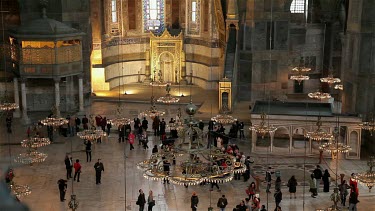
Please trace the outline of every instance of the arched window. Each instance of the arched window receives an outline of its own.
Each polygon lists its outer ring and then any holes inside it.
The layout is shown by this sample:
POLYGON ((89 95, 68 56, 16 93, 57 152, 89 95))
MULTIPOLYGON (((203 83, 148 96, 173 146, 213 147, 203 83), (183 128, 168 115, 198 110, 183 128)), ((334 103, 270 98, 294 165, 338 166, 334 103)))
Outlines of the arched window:
POLYGON ((188 25, 187 30, 188 34, 193 35, 199 35, 200 31, 200 20, 201 22, 200 14, 201 0, 189 0, 187 6, 188 13, 187 18, 187 23, 188 25))
POLYGON ((111 3, 111 19, 112 23, 117 23, 117 9, 116 0, 112 0, 111 3))
POLYGON ((308 0, 293 0, 292 4, 291 2, 290 11, 292 13, 305 13, 305 9, 306 11, 308 7, 308 0), (306 7, 305 5, 306 3, 306 7))
POLYGON ((164 16, 164 0, 143 0, 143 16, 144 30, 145 32, 150 31, 160 30, 165 27, 164 26, 164 21, 165 23, 164 16))

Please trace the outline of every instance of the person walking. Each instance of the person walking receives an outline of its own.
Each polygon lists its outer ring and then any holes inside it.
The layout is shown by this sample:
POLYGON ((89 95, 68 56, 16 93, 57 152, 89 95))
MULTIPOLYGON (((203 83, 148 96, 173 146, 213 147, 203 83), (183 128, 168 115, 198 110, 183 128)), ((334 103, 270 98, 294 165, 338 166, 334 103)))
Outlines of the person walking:
POLYGON ((314 176, 316 180, 316 191, 319 192, 320 181, 321 181, 323 175, 322 170, 321 170, 319 165, 318 164, 316 168, 313 172, 314 176))
POLYGON ((155 206, 155 201, 153 197, 153 191, 151 190, 150 189, 147 201, 148 205, 148 211, 152 211, 153 206, 155 206))
POLYGON ((280 189, 276 189, 274 195, 276 206, 277 207, 278 207, 282 200, 282 193, 280 189))
POLYGON ((92 152, 91 148, 92 144, 90 140, 85 140, 84 145, 85 143, 86 148, 85 146, 86 158, 87 162, 91 162, 91 150, 92 152))
POLYGON ((348 189, 350 189, 350 187, 346 182, 346 180, 343 180, 341 184, 339 186, 338 185, 340 194, 341 202, 342 206, 345 206, 346 200, 346 198, 348 194, 348 189))
POLYGON ((266 193, 270 193, 271 192, 270 190, 271 186, 271 182, 272 178, 271 179, 271 174, 273 174, 272 170, 271 172, 271 168, 270 166, 266 172, 266 175, 265 180, 267 183, 266 193))
POLYGON ((310 187, 310 191, 312 194, 310 195, 314 198, 316 198, 317 194, 318 196, 316 185, 316 180, 314 174, 311 174, 309 181, 310 187))
POLYGON ((66 154, 65 160, 64 160, 66 168, 67 173, 66 176, 67 176, 67 180, 71 178, 72 178, 72 171, 73 165, 72 158, 67 155, 69 154, 66 154))
POLYGON ((142 127, 146 132, 148 128, 148 122, 145 116, 141 124, 142 127))
POLYGON ((253 181, 246 190, 246 194, 248 195, 248 198, 252 200, 254 198, 256 189, 256 185, 253 181))
POLYGON ((12 116, 10 115, 9 114, 6 118, 6 123, 7 131, 8 133, 12 133, 12 116))
POLYGON ((99 160, 95 163, 94 168, 96 172, 96 184, 101 184, 101 176, 102 170, 104 173, 104 166, 100 159, 97 159, 99 160))
POLYGON ((160 123, 160 135, 161 137, 165 135, 166 133, 166 123, 163 117, 162 120, 160 123))
POLYGON ((59 179, 57 183, 58 183, 58 186, 60 194, 60 201, 62 202, 66 200, 65 197, 65 195, 67 187, 67 180, 59 179))
POLYGON ((276 178, 275 185, 275 190, 279 189, 280 191, 281 187, 281 178, 279 176, 276 178))
POLYGON ((130 150, 133 150, 134 148, 133 143, 134 145, 135 140, 135 136, 133 132, 132 133, 132 130, 128 136, 128 141, 130 145, 130 150))
POLYGON ((153 118, 152 128, 154 132, 154 136, 159 136, 160 134, 159 128, 160 124, 160 120, 158 116, 155 116, 154 120, 153 118))
POLYGON ((75 182, 77 177, 77 182, 80 182, 79 178, 80 180, 81 166, 79 162, 79 159, 76 159, 76 163, 75 161, 73 168, 74 166, 75 172, 74 176, 74 180, 75 182))
POLYGON ((144 210, 145 202, 146 204, 145 194, 144 194, 142 189, 139 189, 139 195, 137 200, 136 203, 139 207, 139 211, 143 211, 144 210))
POLYGON ((191 205, 192 211, 197 211, 198 203, 199 203, 199 199, 196 193, 197 192, 193 192, 191 198, 191 205))
MULTIPOLYGON (((166 157, 162 157, 163 163, 163 170, 165 174, 165 175, 169 175, 170 169, 170 165, 171 165, 167 158, 166 157)), ((163 179, 163 183, 164 185, 166 181, 168 185, 169 184, 169 180, 168 177, 163 179)))
POLYGON ((327 169, 324 172, 323 177, 322 175, 323 185, 323 192, 329 192, 330 179, 330 175, 327 169))
POLYGON ((240 137, 238 138, 243 139, 245 138, 244 133, 244 124, 245 123, 241 122, 238 127, 240 135, 239 134, 240 137))
POLYGON ((118 140, 119 144, 120 142, 124 142, 125 140, 125 125, 119 125, 118 128, 118 132, 119 136, 118 140))
POLYGON ((228 203, 227 199, 224 194, 223 196, 222 194, 222 197, 218 199, 217 206, 218 207, 220 208, 220 211, 225 211, 225 209, 228 203))
MULTIPOLYGON (((357 211, 357 203, 359 202, 358 199, 358 195, 356 191, 357 190, 352 190, 354 191, 351 191, 349 198, 349 211, 357 211)), ((354 188, 354 186, 351 187, 354 188)))
POLYGON ((294 194, 294 198, 296 198, 296 192, 297 180, 296 180, 294 175, 288 180, 287 187, 289 188, 290 198, 291 199, 293 194, 294 194))

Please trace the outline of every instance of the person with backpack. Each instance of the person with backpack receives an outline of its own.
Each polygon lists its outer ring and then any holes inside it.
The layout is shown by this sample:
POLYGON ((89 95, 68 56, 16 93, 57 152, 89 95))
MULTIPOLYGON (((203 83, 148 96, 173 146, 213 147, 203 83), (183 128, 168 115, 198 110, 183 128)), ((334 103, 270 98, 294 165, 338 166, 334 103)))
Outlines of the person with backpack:
POLYGON ((225 196, 226 195, 222 195, 221 199, 220 197, 217 203, 217 207, 221 208, 220 209, 220 211, 225 211, 226 205, 227 207, 228 202, 225 196))

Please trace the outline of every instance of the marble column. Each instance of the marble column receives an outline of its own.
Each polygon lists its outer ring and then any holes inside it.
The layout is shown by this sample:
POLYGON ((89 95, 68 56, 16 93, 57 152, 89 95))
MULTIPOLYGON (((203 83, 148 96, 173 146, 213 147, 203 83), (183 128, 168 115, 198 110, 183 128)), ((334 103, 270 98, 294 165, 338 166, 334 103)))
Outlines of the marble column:
POLYGON ((270 150, 271 154, 273 151, 273 147, 274 137, 274 133, 270 133, 270 150))
POLYGON ((256 148, 257 135, 255 131, 251 131, 252 133, 252 145, 251 152, 255 152, 256 148))
POLYGON ((56 77, 55 79, 54 77, 55 96, 55 101, 56 115, 59 116, 60 116, 60 77, 56 77))
POLYGON ((19 118, 21 117, 20 108, 19 94, 18 79, 16 78, 13 79, 14 85, 14 97, 15 105, 16 103, 19 107, 14 111, 13 116, 15 118, 19 118))
POLYGON ((79 91, 78 89, 79 94, 79 112, 83 112, 84 110, 84 105, 83 90, 83 75, 79 75, 78 82, 79 91))
POLYGON ((31 122, 27 114, 27 104, 26 93, 27 89, 26 88, 26 79, 21 79, 21 88, 22 104, 22 120, 25 125, 27 125, 31 123, 31 122))

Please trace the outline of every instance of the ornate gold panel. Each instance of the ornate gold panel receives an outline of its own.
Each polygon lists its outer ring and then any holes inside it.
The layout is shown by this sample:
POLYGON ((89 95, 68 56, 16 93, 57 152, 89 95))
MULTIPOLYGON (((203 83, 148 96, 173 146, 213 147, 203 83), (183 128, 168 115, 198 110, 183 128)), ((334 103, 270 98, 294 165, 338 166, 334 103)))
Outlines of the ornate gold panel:
POLYGON ((159 36, 151 33, 150 42, 150 57, 145 57, 151 61, 146 61, 146 64, 150 64, 150 73, 145 75, 150 75, 151 79, 166 81, 173 83, 178 83, 182 80, 184 80, 186 75, 185 71, 182 71, 182 65, 185 60, 183 50, 183 36, 181 32, 177 36, 173 36, 166 30, 159 36))

